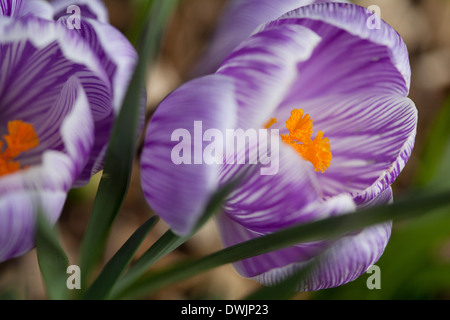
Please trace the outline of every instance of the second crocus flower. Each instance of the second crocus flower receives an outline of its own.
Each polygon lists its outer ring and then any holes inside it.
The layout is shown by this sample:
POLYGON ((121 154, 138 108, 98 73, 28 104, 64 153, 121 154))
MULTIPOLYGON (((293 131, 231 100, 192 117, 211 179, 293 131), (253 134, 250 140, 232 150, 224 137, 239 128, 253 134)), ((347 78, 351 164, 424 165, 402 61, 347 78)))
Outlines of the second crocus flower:
POLYGON ((68 192, 71 188, 86 184, 93 174, 101 170, 104 156, 113 122, 120 108, 126 88, 137 59, 136 51, 120 32, 107 23, 107 13, 101 1, 70 1, 10 0, 0 2, 0 214, 0 262, 18 256, 33 248, 36 215, 40 207, 53 224, 60 215, 68 192), (76 6, 82 10, 77 26, 68 25, 72 12, 67 10, 67 6, 76 6))

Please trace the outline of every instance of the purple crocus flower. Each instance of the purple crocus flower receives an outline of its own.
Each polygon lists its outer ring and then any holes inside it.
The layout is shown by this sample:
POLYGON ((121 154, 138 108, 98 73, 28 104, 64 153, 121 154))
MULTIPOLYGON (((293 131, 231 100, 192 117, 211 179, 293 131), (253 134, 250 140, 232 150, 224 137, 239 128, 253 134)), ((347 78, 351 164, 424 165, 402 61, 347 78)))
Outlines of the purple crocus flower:
POLYGON ((100 1, 58 1, 48 2, 37 0, 1 0, 0 5, 0 256, 0 261, 19 256, 32 248, 37 209, 40 205, 52 223, 59 217, 68 192, 71 188, 86 184, 92 175, 101 169, 104 155, 113 121, 120 108, 123 97, 137 58, 135 50, 120 32, 107 23, 107 13, 100 1), (72 5, 81 9, 81 18, 69 10, 61 9, 72 5))
MULTIPOLYGON (((365 8, 350 4, 325 3, 301 7, 262 25, 234 49, 223 62, 215 74, 195 79, 183 85, 161 102, 149 125, 141 161, 143 190, 150 205, 179 235, 186 235, 192 230, 213 193, 246 169, 247 175, 223 203, 218 218, 220 234, 225 245, 229 246, 300 223, 306 223, 370 206, 389 203, 393 199, 391 186, 405 165, 412 151, 416 135, 417 109, 409 98, 410 70, 407 48, 399 35, 388 24, 381 22, 379 29, 370 28, 366 21, 370 17, 365 8), (180 157, 204 153, 210 145, 206 142, 190 147, 188 140, 180 140, 178 132, 187 132, 192 138, 200 135, 194 124, 202 123, 203 133, 210 128, 222 133, 229 129, 256 129, 267 128, 279 130, 279 171, 272 175, 262 175, 259 169, 248 171, 248 166, 209 159, 203 161, 173 161, 173 152, 182 150, 180 157)), ((331 242, 322 241, 305 243, 234 263, 238 273, 267 285, 273 284, 323 254, 310 276, 299 286, 299 290, 310 291, 342 285, 357 278, 379 259, 387 244, 391 231, 391 222, 373 226, 331 242)), ((210 137, 203 136, 204 141, 213 141, 210 137)), ((251 144, 244 154, 250 155, 251 144)))

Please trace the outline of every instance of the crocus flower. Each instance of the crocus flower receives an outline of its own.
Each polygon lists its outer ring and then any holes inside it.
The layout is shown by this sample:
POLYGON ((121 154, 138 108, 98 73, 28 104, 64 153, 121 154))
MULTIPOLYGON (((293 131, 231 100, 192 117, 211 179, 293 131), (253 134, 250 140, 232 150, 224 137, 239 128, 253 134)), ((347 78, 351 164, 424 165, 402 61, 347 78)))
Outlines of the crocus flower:
POLYGON ((287 12, 303 6, 317 3, 336 2, 349 3, 345 0, 279 0, 275 1, 271 0, 230 0, 225 8, 214 33, 202 58, 191 73, 195 76, 205 75, 215 72, 222 62, 240 42, 246 39, 260 25, 264 23, 275 19, 287 12))
MULTIPOLYGON (((146 132, 146 140, 141 160, 142 186, 150 206, 181 236, 192 231, 210 198, 218 189, 245 170, 248 174, 224 201, 217 219, 221 237, 225 245, 229 246, 297 224, 302 224, 357 210, 363 207, 390 203, 393 197, 391 185, 404 167, 412 151, 416 134, 417 110, 409 98, 410 70, 407 48, 399 35, 387 24, 381 21, 380 29, 368 28, 367 20, 370 16, 362 6, 338 3, 325 3, 301 7, 262 25, 250 36, 239 44, 223 62, 216 73, 187 82, 163 100, 155 112, 146 132), (225 133, 229 129, 258 129, 262 128, 279 129, 279 168, 276 174, 262 175, 259 170, 248 171, 248 166, 212 159, 201 161, 173 161, 172 153, 180 152, 180 157, 205 153, 213 138, 203 136, 203 144, 189 145, 189 140, 180 139, 179 131, 195 138, 210 129, 225 133), (201 123, 203 132, 195 132, 195 123, 201 123)), ((308 291, 338 286, 357 278, 379 259, 386 246, 391 233, 391 223, 383 223, 345 236, 332 242, 324 241, 304 243, 234 263, 238 273, 267 285, 273 284, 310 262, 317 261, 311 274, 297 289, 308 291)))
POLYGON ((100 1, 56 1, 49 3, 45 1, 7 0, 0 2, 0 189, 0 261, 21 255, 33 247, 35 219, 39 207, 53 224, 61 213, 68 191, 74 187, 86 184, 92 175, 100 170, 114 117, 119 110, 126 87, 137 58, 135 50, 120 32, 107 23, 107 14, 100 1), (81 10, 78 28, 65 22, 72 21, 73 11, 62 10, 63 6, 78 5, 81 10))

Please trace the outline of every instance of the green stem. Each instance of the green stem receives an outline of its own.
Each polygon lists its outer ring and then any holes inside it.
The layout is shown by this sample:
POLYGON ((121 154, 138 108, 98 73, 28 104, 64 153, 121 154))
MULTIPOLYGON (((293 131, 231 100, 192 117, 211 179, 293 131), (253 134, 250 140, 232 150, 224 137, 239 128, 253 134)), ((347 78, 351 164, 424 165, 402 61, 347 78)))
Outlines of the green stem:
POLYGON ((420 194, 412 197, 405 201, 398 202, 387 206, 373 207, 356 212, 326 219, 307 224, 292 227, 264 236, 229 247, 195 261, 188 261, 164 270, 155 272, 139 279, 125 292, 118 297, 127 299, 145 296, 163 287, 191 277, 216 267, 291 246, 302 242, 315 241, 326 239, 334 239, 347 233, 362 229, 369 226, 392 220, 401 220, 424 214, 425 212, 446 206, 450 206, 450 196, 449 192, 428 195, 420 194))

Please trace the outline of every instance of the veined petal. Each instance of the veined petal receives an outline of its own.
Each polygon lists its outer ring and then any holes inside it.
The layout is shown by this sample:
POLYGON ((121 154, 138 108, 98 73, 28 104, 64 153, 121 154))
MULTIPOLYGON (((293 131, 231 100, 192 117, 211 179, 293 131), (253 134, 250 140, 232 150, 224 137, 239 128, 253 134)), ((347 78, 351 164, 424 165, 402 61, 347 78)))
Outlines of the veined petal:
POLYGON ((40 206, 48 218, 50 223, 55 223, 59 216, 63 207, 67 194, 63 191, 29 191, 14 192, 0 198, 0 262, 19 256, 30 250, 34 247, 34 241, 36 224, 37 208, 40 206))
POLYGON ((87 18, 91 18, 103 22, 107 23, 109 19, 107 9, 101 0, 51 0, 50 2, 54 9, 54 19, 56 20, 63 16, 68 14, 72 14, 74 11, 71 6, 77 6, 80 10, 80 14, 82 19, 87 18))
MULTIPOLYGON (((88 160, 94 141, 94 125, 87 97, 76 77, 71 79, 64 88, 58 100, 61 104, 57 105, 65 112, 60 115, 63 120, 59 123, 42 123, 52 135, 44 136, 38 149, 37 153, 29 155, 32 159, 27 162, 27 156, 22 157, 21 161, 31 167, 24 169, 12 174, 0 177, 0 191, 1 197, 6 197, 13 192, 44 190, 55 192, 62 191, 66 192, 70 189, 88 160), (52 144, 61 145, 57 151, 52 144), (39 148, 42 144, 42 149, 39 148)), ((49 118, 53 113, 49 112, 49 118)))
POLYGON ((216 73, 230 76, 235 82, 236 92, 235 94, 239 105, 238 114, 238 127, 243 129, 252 128, 262 128, 273 112, 283 100, 293 82, 297 78, 296 67, 300 62, 308 60, 321 39, 313 32, 305 27, 293 25, 284 25, 279 27, 269 28, 261 31, 242 42, 227 58, 216 73))
MULTIPOLYGON (((0 182, 0 262, 20 255, 33 248, 34 242, 36 218, 39 207, 51 223, 55 223, 60 215, 68 192, 87 160, 94 141, 94 125, 87 98, 77 78, 72 78, 66 83, 56 106, 65 112, 62 116, 62 124, 53 123, 53 128, 49 124, 48 130, 61 137, 64 147, 62 152, 50 149, 42 151, 41 162, 30 167, 8 175, 2 176, 0 182), (59 134, 55 133, 53 129, 60 130, 59 134)), ((49 138, 44 138, 42 144, 47 144, 49 138)))
MULTIPOLYGON (((115 113, 118 114, 127 88, 136 64, 138 56, 136 51, 126 37, 114 27, 107 23, 103 23, 93 19, 85 18, 80 21, 80 28, 73 28, 69 32, 77 32, 89 45, 92 50, 97 56, 108 76, 112 84, 114 109, 115 113)), ((58 21, 64 26, 67 26, 67 20, 71 17, 66 15, 61 17, 58 21)))
POLYGON ((23 1, 23 5, 20 11, 19 16, 20 17, 34 16, 49 20, 53 19, 53 8, 48 2, 40 0, 25 0, 27 1, 23 1))
MULTIPOLYGON (((294 263, 303 263, 308 261, 324 250, 328 243, 327 238, 322 241, 308 242, 298 244, 298 245, 286 248, 240 261, 234 264, 238 272, 245 277, 255 277, 266 273, 274 269, 284 268, 294 263)), ((225 211, 218 219, 220 233, 225 246, 230 246, 259 237, 263 235, 296 224, 284 225, 275 225, 272 230, 260 231, 252 226, 246 226, 225 211)), ((343 195, 326 201, 318 201, 303 210, 298 216, 304 216, 304 219, 298 219, 297 224, 310 222, 332 216, 354 211, 356 207, 350 196, 343 195)), ((283 211, 279 211, 278 217, 283 220, 283 211)))
MULTIPOLYGON (((252 170, 227 198, 223 206, 223 210, 231 219, 252 230, 259 232, 276 230, 293 224, 315 220, 327 214, 322 210, 313 210, 322 203, 320 191, 317 181, 311 169, 296 151, 289 146, 281 143, 278 150, 272 150, 271 158, 269 159, 266 154, 259 154, 258 164, 252 164, 252 170), (270 166, 274 168, 272 174, 264 175, 260 168, 270 166), (264 165, 261 163, 269 163, 264 165)), ((230 180, 230 171, 235 175, 233 167, 243 167, 239 164, 226 164, 222 170, 221 180, 230 180)), ((252 156, 246 156, 250 160, 252 156)))
MULTIPOLYGON (((209 44, 204 56, 194 71, 194 74, 198 76, 215 72, 223 60, 244 40, 251 35, 256 28, 262 24, 275 19, 288 12, 297 8, 315 3, 326 2, 335 2, 328 0, 279 0, 275 1, 271 0, 232 0, 225 9, 224 13, 220 20, 214 35, 209 44)), ((347 2, 343 0, 339 2, 347 2)))
MULTIPOLYGON (((392 226, 391 222, 367 228, 355 235, 353 234, 342 238, 335 243, 328 249, 322 253, 324 256, 313 269, 312 273, 307 277, 304 282, 298 285, 298 291, 315 291, 340 286, 356 279, 366 272, 368 268, 377 262, 386 248, 391 232, 392 226)), ((306 262, 302 262, 283 266, 283 267, 271 270, 263 274, 254 277, 255 280, 265 285, 273 285, 291 274, 296 270, 305 266, 306 262)), ((306 263, 314 263, 314 257, 311 261, 307 261, 306 263)))
POLYGON ((91 177, 109 137, 110 130, 114 116, 111 85, 109 78, 99 60, 87 43, 76 32, 70 32, 64 27, 53 22, 29 18, 19 21, 0 21, 0 33, 2 40, 0 47, 2 73, 0 77, 0 93, 2 105, 0 122, 15 119, 20 116, 22 120, 28 120, 34 122, 46 121, 45 116, 50 108, 55 102, 67 81, 74 76, 78 78, 86 94, 95 123, 95 144, 89 160, 79 178, 78 185, 86 183, 91 177))
POLYGON ((346 96, 330 96, 319 99, 305 101, 302 106, 314 120, 314 126, 324 131, 329 139, 333 156, 330 166, 325 173, 317 173, 317 178, 325 196, 334 196, 341 193, 349 193, 356 197, 359 204, 375 197, 390 185, 400 173, 412 152, 417 124, 417 110, 413 102, 408 98, 392 95, 348 95, 346 96))
POLYGON ((380 29, 375 29, 367 27, 367 22, 373 13, 362 7, 350 4, 327 3, 303 7, 288 13, 279 19, 271 22, 261 28, 261 30, 285 24, 305 26, 318 34, 323 39, 308 61, 297 66, 298 76, 286 98, 284 105, 326 95, 339 94, 348 94, 364 92, 391 94, 405 96, 409 93, 410 77, 410 66, 406 45, 396 31, 385 22, 380 20, 380 29))
POLYGON ((205 162, 213 159, 203 158, 203 153, 208 142, 202 143, 204 132, 209 129, 216 129, 216 133, 224 133, 226 129, 235 127, 236 103, 232 94, 234 89, 232 81, 228 77, 215 75, 194 80, 180 87, 161 102, 148 126, 144 148, 141 157, 141 174, 142 186, 147 200, 156 213, 167 222, 176 233, 184 235, 190 232, 203 212, 212 194, 217 190, 219 183, 219 164, 205 162), (194 130, 196 123, 202 127, 194 130))

